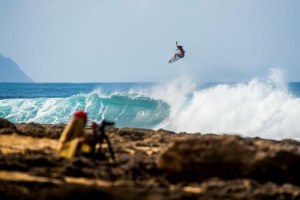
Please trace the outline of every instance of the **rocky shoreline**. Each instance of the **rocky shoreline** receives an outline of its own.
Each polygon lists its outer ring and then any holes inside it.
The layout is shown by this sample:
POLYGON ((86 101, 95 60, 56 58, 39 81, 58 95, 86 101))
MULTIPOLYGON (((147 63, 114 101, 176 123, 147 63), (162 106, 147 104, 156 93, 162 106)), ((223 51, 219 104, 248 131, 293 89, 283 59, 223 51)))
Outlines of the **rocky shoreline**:
MULTIPOLYGON (((278 141, 259 138, 247 138, 231 134, 218 135, 214 134, 202 134, 176 133, 163 130, 156 130, 112 127, 108 129, 108 135, 112 143, 116 158, 115 163, 108 159, 92 159, 84 157, 79 157, 69 160, 59 156, 57 152, 57 146, 58 140, 65 126, 64 124, 55 125, 30 123, 26 124, 13 124, 4 119, 0 119, 0 199, 67 199, 82 198, 123 199, 175 199, 300 199, 300 142, 290 139, 278 141)), ((92 131, 87 127, 86 132, 92 131)))

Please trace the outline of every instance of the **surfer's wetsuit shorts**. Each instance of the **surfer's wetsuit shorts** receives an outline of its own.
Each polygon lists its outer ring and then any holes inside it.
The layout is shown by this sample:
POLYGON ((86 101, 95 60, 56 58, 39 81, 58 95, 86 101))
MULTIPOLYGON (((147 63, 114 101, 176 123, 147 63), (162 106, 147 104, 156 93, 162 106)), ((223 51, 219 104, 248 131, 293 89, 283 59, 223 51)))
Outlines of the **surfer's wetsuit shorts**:
POLYGON ((183 55, 180 53, 176 53, 176 54, 179 58, 183 58, 183 55))

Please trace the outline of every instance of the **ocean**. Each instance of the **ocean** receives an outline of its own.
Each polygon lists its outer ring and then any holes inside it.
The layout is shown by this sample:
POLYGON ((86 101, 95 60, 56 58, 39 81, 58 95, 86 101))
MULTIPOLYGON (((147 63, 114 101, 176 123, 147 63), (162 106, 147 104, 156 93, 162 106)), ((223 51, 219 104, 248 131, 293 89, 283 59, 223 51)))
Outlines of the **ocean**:
POLYGON ((88 115, 88 123, 95 121, 100 122, 104 119, 114 121, 117 127, 147 128, 156 130, 160 128, 176 132, 203 133, 219 133, 238 134, 244 136, 277 139, 289 138, 298 140, 300 136, 300 82, 285 82, 280 72, 275 71, 264 78, 254 78, 248 81, 233 83, 206 83, 196 82, 184 77, 179 78, 163 83, 0 83, 0 116, 14 123, 27 123, 32 122, 46 124, 67 124, 77 110, 85 110, 88 115))

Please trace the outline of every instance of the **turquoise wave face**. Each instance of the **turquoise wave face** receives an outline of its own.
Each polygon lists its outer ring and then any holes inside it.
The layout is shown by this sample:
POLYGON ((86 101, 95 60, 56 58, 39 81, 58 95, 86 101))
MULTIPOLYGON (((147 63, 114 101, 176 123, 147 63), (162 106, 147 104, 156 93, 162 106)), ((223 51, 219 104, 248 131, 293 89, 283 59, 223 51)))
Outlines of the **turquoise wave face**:
POLYGON ((0 100, 0 116, 9 120, 14 123, 24 123, 33 122, 45 124, 66 124, 72 118, 74 113, 78 110, 84 110, 87 112, 89 121, 94 121, 101 122, 104 118, 108 120, 115 121, 117 127, 127 127, 152 128, 160 123, 169 116, 170 109, 168 104, 160 100, 156 100, 149 97, 135 94, 123 94, 119 93, 105 95, 98 91, 87 94, 80 94, 69 97, 61 98, 42 98, 20 99, 10 99, 0 100))

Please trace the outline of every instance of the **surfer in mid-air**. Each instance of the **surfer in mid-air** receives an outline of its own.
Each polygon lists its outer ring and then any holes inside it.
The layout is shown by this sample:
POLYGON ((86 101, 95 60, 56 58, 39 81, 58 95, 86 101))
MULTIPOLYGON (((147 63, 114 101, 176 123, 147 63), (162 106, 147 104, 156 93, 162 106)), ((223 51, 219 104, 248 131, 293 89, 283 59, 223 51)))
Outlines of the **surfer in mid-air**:
POLYGON ((177 48, 180 52, 181 53, 177 52, 176 55, 177 55, 181 58, 183 58, 185 56, 185 52, 183 48, 183 46, 179 46, 177 40, 176 43, 177 48))
POLYGON ((178 44, 177 40, 176 43, 177 49, 173 56, 169 59, 169 63, 172 63, 180 59, 181 57, 182 59, 185 55, 185 49, 184 51, 183 46, 178 45, 178 44))

